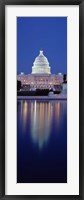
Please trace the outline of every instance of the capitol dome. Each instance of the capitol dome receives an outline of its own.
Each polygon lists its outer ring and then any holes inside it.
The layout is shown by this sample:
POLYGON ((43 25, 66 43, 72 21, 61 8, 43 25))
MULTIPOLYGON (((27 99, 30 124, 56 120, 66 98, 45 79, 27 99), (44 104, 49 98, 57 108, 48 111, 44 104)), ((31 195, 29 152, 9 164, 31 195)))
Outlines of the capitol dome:
POLYGON ((40 52, 39 56, 36 57, 32 67, 32 74, 51 74, 50 69, 49 63, 48 60, 44 55, 42 50, 40 50, 40 52))

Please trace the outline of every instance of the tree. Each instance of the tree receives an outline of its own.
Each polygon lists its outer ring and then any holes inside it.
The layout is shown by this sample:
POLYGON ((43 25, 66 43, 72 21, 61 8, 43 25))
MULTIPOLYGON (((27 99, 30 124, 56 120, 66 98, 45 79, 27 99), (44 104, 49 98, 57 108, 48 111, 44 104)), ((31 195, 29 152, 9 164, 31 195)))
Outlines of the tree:
POLYGON ((17 79, 17 90, 18 92, 21 88, 21 81, 18 81, 17 79))
POLYGON ((63 82, 66 83, 67 83, 67 75, 65 73, 63 76, 63 82))

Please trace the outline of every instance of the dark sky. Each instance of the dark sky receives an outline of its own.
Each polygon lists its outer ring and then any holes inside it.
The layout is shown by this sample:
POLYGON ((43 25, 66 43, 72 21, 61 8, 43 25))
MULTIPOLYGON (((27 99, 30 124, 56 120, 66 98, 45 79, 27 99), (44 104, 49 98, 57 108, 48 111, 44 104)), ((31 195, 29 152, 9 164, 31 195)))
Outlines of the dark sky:
POLYGON ((23 72, 27 74, 32 72, 32 66, 35 59, 39 54, 40 49, 42 48, 43 51, 45 56, 47 57, 51 67, 51 72, 56 74, 60 72, 64 74, 65 73, 67 73, 67 18, 65 17, 18 17, 17 20, 17 71, 18 73, 23 72))

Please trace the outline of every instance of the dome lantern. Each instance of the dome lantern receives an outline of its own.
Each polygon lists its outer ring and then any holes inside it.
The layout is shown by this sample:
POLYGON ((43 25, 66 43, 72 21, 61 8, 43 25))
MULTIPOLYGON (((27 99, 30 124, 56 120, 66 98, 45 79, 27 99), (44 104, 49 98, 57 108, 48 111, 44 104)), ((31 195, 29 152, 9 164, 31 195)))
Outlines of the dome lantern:
POLYGON ((40 55, 43 55, 43 51, 41 49, 40 51, 40 55))

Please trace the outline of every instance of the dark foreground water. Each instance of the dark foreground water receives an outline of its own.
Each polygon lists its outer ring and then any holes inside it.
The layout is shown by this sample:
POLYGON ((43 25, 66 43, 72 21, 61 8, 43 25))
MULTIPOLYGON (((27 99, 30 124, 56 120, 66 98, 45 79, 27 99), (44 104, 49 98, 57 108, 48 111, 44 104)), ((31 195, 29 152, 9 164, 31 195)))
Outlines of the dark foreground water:
POLYGON ((63 183, 67 182, 67 101, 57 101, 55 100, 45 101, 37 100, 39 101, 29 100, 22 100, 17 102, 17 182, 20 183, 63 183))

